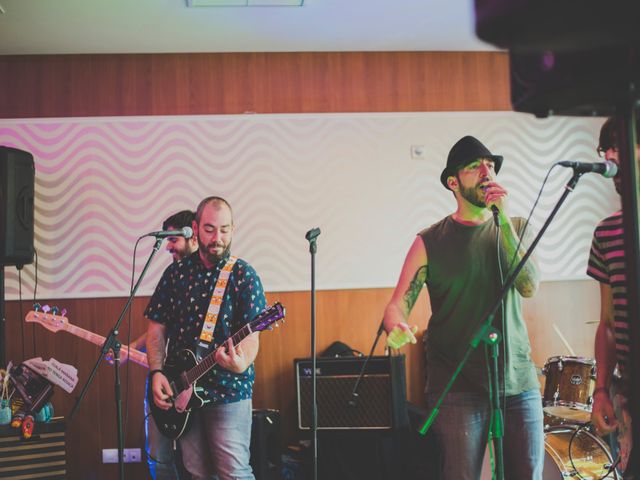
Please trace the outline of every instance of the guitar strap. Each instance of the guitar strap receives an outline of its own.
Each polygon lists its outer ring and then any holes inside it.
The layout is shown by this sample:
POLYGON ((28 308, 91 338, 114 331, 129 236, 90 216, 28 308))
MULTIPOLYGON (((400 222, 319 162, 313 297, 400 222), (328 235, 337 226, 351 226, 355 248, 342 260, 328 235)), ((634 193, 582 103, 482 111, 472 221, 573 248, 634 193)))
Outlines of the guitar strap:
POLYGON ((213 340, 214 329, 217 323, 220 308, 233 267, 239 257, 230 256, 223 268, 221 270, 217 280, 205 318, 196 350, 196 357, 199 360, 206 354, 213 340))

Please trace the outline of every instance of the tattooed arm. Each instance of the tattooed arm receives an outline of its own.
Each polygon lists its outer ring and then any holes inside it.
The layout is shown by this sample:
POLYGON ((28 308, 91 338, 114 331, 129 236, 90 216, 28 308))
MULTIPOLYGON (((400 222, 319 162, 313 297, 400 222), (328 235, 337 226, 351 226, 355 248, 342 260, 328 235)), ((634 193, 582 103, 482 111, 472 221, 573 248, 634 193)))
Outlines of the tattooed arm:
MULTIPOLYGON (((531 228, 528 229, 517 253, 516 248, 521 241, 510 218, 506 217, 503 220, 503 226, 501 229, 501 244, 503 251, 502 260, 506 265, 514 269, 526 252, 533 239, 531 228)), ((516 277, 515 286, 519 293, 524 297, 532 297, 538 289, 539 283, 539 279, 538 268, 532 255, 516 277)), ((511 274, 512 270, 510 270, 507 275, 511 274)))
POLYGON ((384 327, 390 337, 387 342, 394 348, 400 347, 392 339, 391 335, 394 330, 400 334, 400 345, 409 342, 415 343, 415 334, 417 327, 409 327, 407 320, 425 283, 427 270, 427 253, 421 237, 417 236, 406 257, 398 282, 391 299, 385 310, 384 319, 384 327))

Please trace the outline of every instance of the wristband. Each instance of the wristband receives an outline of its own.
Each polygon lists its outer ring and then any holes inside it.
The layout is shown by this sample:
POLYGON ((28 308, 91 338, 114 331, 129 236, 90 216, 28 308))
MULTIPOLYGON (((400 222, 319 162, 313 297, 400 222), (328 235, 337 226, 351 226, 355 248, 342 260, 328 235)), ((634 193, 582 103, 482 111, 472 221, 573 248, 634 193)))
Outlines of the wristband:
POLYGON ((155 374, 158 373, 163 373, 162 369, 154 369, 150 371, 148 375, 149 379, 152 379, 155 374))
POLYGON ((598 387, 594 389, 592 396, 595 397, 596 394, 602 392, 607 394, 608 397, 609 395, 609 389, 606 387, 598 387))

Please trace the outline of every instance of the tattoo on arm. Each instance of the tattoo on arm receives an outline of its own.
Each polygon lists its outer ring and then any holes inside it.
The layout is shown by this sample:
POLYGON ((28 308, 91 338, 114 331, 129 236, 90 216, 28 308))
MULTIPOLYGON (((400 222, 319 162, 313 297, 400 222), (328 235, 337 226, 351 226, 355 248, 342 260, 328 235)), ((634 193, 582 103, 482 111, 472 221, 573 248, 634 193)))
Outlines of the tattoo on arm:
POLYGON ((411 311, 426 280, 427 266, 423 264, 416 272, 410 284, 403 297, 404 302, 407 313, 411 311))
MULTIPOLYGON (((532 236, 529 230, 520 243, 520 238, 516 232, 514 226, 513 230, 510 228, 503 229, 503 249, 504 255, 503 259, 507 260, 508 271, 506 275, 510 275, 517 264, 524 255, 528 247, 532 241, 532 236), (519 246, 518 250, 515 249, 519 246)), ((519 273, 515 281, 515 286, 522 296, 529 297, 533 295, 538 288, 539 280, 539 275, 535 262, 530 258, 519 273)))
POLYGON ((162 330, 155 329, 147 335, 147 354, 150 369, 157 369, 162 368, 164 361, 165 339, 162 330))

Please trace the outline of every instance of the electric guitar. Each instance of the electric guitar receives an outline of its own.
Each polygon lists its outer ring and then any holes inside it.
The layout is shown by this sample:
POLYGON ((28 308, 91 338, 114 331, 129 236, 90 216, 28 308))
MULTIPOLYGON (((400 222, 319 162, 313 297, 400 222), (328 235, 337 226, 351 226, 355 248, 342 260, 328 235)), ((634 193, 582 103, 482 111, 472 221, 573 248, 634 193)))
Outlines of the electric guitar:
MULTIPOLYGON (((96 345, 100 346, 104 345, 105 337, 76 326, 69 323, 68 318, 64 316, 51 314, 41 311, 30 311, 25 318, 25 322, 35 322, 40 324, 50 331, 56 333, 61 330, 66 331, 74 335, 84 339, 96 345)), ((120 351, 126 351, 130 360, 144 367, 148 368, 147 356, 144 352, 122 345, 120 351)))
MULTIPOLYGON (((199 395, 204 389, 196 385, 196 381, 216 365, 215 350, 205 356, 198 362, 195 354, 186 348, 166 360, 162 372, 168 379, 173 395, 169 400, 173 405, 167 410, 160 409, 155 403, 151 386, 152 382, 148 382, 147 397, 151 414, 158 428, 163 435, 174 440, 178 438, 187 430, 191 409, 202 407, 206 403, 199 395)), ((278 326, 278 321, 284 318, 286 309, 278 302, 266 309, 231 337, 233 346, 237 345, 252 333, 272 329, 271 324, 278 326)), ((226 343, 218 348, 226 348, 226 343)))

